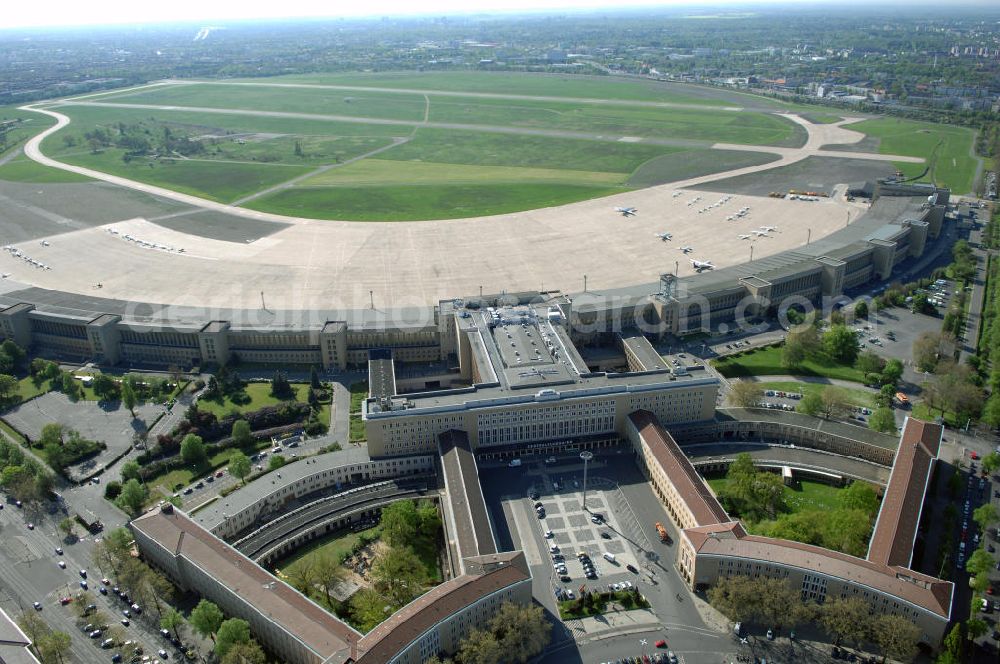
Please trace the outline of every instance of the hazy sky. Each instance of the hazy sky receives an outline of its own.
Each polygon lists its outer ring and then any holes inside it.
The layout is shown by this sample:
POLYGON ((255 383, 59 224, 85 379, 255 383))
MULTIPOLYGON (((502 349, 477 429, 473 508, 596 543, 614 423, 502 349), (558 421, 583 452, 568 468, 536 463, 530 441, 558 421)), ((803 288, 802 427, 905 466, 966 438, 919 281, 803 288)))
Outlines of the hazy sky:
MULTIPOLYGON (((52 2, 21 0, 7 0, 0 18, 0 29, 32 26, 85 25, 117 23, 140 23, 284 17, 323 17, 466 13, 480 11, 539 11, 549 9, 651 7, 759 4, 746 0, 438 0, 298 0, 287 3, 257 0, 102 0, 56 0, 52 2)), ((925 4, 931 0, 884 0, 878 4, 899 5, 901 10, 914 4, 925 4)), ((825 0, 763 0, 767 4, 819 4, 825 0)), ((966 0, 957 4, 989 4, 989 0, 966 0)), ((841 0, 838 4, 859 3, 872 4, 867 0, 841 0)))

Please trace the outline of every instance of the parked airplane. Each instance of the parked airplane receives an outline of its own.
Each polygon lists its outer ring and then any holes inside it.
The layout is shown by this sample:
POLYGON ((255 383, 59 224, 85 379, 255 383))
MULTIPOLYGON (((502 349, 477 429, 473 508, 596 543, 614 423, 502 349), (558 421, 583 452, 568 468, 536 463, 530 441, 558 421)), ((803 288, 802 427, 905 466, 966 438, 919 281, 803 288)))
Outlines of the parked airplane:
POLYGON ((761 230, 765 232, 776 232, 777 228, 776 227, 766 226, 761 226, 760 229, 761 230))
POLYGON ((689 246, 681 246, 683 247, 678 247, 679 250, 686 254, 691 252, 692 250, 693 252, 693 247, 689 246))
POLYGON ((655 235, 661 239, 663 241, 668 241, 672 239, 672 234, 667 232, 662 232, 664 233, 656 233, 655 235))
POLYGON ((771 237, 766 230, 755 230, 754 229, 753 234, 759 237, 771 237))
POLYGON ((715 266, 709 261, 701 261, 694 259, 690 259, 691 262, 696 271, 700 272, 704 270, 712 270, 715 266))
POLYGON ((737 237, 742 240, 746 240, 751 238, 751 236, 747 234, 742 234, 737 237))
POLYGON ((637 208, 631 207, 616 207, 615 211, 620 213, 624 216, 627 217, 631 216, 636 215, 638 211, 637 208))

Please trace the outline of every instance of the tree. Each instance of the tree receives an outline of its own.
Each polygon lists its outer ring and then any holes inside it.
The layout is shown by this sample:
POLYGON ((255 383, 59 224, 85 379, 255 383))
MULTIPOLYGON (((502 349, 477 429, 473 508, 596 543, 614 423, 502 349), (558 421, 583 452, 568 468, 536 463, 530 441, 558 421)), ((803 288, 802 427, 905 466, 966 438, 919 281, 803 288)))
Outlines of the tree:
POLYGON ((215 646, 215 653, 220 659, 225 657, 231 648, 237 644, 247 644, 251 642, 251 637, 249 623, 243 619, 235 618, 230 618, 221 623, 217 631, 215 646))
POLYGON ((16 369, 22 365, 26 357, 25 351, 12 340, 8 339, 0 343, 0 355, 6 359, 12 369, 16 369))
POLYGON ((251 463, 248 457, 243 453, 239 451, 234 451, 231 456, 228 468, 230 474, 240 480, 242 485, 244 480, 249 474, 251 470, 251 463))
POLYGON ((942 415, 947 411, 952 411, 963 423, 966 418, 978 417, 983 405, 983 394, 981 389, 974 384, 974 376, 970 367, 958 364, 951 360, 945 360, 940 363, 931 379, 923 385, 924 399, 930 407, 939 409, 942 415))
POLYGON ((256 641, 252 640, 247 643, 235 643, 221 660, 221 664, 266 664, 266 656, 260 645, 256 641))
POLYGON ((983 457, 982 462, 982 470, 988 474, 991 474, 1000 468, 1000 452, 995 451, 983 457))
POLYGON ((123 380, 120 388, 122 404, 129 410, 133 418, 135 417, 135 408, 138 401, 134 386, 130 380, 123 380))
POLYGON ((545 618, 542 607, 534 604, 525 606, 508 602, 501 604, 499 612, 489 621, 489 628, 504 654, 504 661, 525 663, 543 651, 548 645, 551 639, 551 626, 545 618))
POLYGON ((851 365, 855 360, 859 349, 857 337, 853 330, 843 325, 833 325, 822 335, 822 346, 825 353, 833 360, 840 363, 851 365))
POLYGON ((320 586, 324 593, 326 602, 328 607, 333 608, 334 602, 333 589, 342 581, 347 577, 347 570, 343 567, 335 556, 329 553, 326 553, 314 559, 314 570, 315 582, 320 586))
POLYGON ((231 436, 236 446, 241 447, 248 447, 253 441, 250 424, 245 419, 239 419, 234 422, 232 427, 231 436))
POLYGON ((764 390, 759 384, 751 381, 736 381, 731 384, 727 399, 731 405, 744 408, 758 407, 763 399, 764 395, 764 390))
POLYGON ((823 409, 823 401, 819 392, 811 391, 805 393, 802 398, 796 406, 796 411, 812 416, 818 416, 823 409))
POLYGON ((59 522, 59 528, 64 534, 66 538, 71 538, 73 535, 75 524, 74 520, 70 517, 66 517, 59 522))
POLYGON ((744 622, 749 620, 753 617, 756 598, 758 594, 758 587, 757 580, 746 576, 739 575, 726 578, 719 578, 716 584, 709 589, 707 595, 710 604, 730 619, 737 622, 744 622))
POLYGON ((869 313, 869 309, 868 304, 865 300, 860 300, 856 302, 854 309, 854 315, 856 319, 862 319, 867 317, 869 313))
POLYGON ((100 399, 105 400, 111 399, 118 395, 119 387, 117 382, 112 378, 106 374, 102 374, 95 375, 92 387, 94 392, 100 399))
POLYGON ((812 325, 804 327, 799 327, 789 331, 782 352, 782 364, 787 367, 797 367, 805 360, 814 355, 820 349, 820 341, 817 329, 812 325))
POLYGON ((843 640, 856 644, 865 640, 867 636, 867 628, 870 618, 867 604, 860 599, 854 598, 840 599, 835 597, 830 599, 823 605, 820 621, 823 627, 830 635, 835 637, 835 645, 839 646, 843 640))
POLYGON ((121 507, 133 516, 140 512, 149 494, 145 486, 135 479, 130 479, 122 485, 122 490, 116 502, 121 507))
POLYGON ((911 661, 917 652, 917 647, 922 631, 908 619, 894 614, 885 614, 877 617, 871 630, 872 639, 878 646, 883 655, 882 662, 884 664, 888 658, 904 661, 911 661))
POLYGON ((203 636, 210 636, 215 642, 217 633, 222 624, 224 617, 222 611, 213 603, 207 600, 202 599, 199 603, 192 611, 190 615, 189 621, 191 625, 197 632, 203 636))
POLYGON ((982 417, 983 422, 994 429, 1000 427, 1000 391, 995 391, 986 402, 983 410, 982 417))
POLYGON ((194 465, 200 465, 206 462, 207 456, 205 445, 201 437, 194 434, 187 434, 182 441, 180 450, 182 458, 186 463, 194 465))
POLYGON ((121 471, 121 477, 123 481, 127 481, 131 479, 139 480, 141 476, 140 473, 141 468, 138 462, 134 460, 130 460, 123 464, 121 471))
POLYGON ((70 635, 64 632, 58 631, 51 631, 35 644, 43 664, 47 664, 51 662, 62 662, 67 658, 71 651, 72 647, 72 641, 70 635))
POLYGON ((930 372, 934 370, 938 363, 941 351, 942 338, 940 333, 932 332, 923 332, 914 341, 912 345, 912 354, 917 371, 930 372))
POLYGON ((178 639, 180 638, 179 629, 186 623, 183 616, 176 608, 171 607, 163 614, 160 620, 160 627, 169 631, 178 639))
POLYGON ((273 471, 279 469, 287 463, 287 461, 285 457, 281 455, 274 455, 270 457, 268 466, 269 470, 273 471))
POLYGON ((3 400, 16 393, 18 389, 18 380, 13 376, 5 374, 0 374, 0 400, 3 400))
POLYGON ((436 504, 432 500, 423 499, 417 505, 418 531, 422 536, 430 538, 436 538, 438 532, 442 526, 442 520, 436 504))
POLYGON ((973 519, 980 527, 984 532, 994 523, 1000 518, 997 508, 990 503, 985 503, 973 511, 973 519))
POLYGON ((382 531, 382 537, 391 547, 404 546, 410 543, 412 539, 416 534, 418 525, 418 518, 415 503, 411 500, 400 500, 383 508, 381 517, 382 531))
POLYGON ((826 386, 820 394, 823 406, 823 413, 826 418, 835 417, 841 417, 847 413, 851 408, 850 400, 847 394, 843 389, 833 386, 826 386))
POLYGON ((877 374, 882 371, 885 361, 878 355, 870 351, 866 351, 859 354, 856 361, 856 367, 865 374, 877 374))
POLYGON ((383 621, 399 607, 395 606, 378 592, 371 588, 362 588, 351 597, 349 610, 353 622, 361 632, 368 632, 383 621))
POLYGON ((319 377, 318 372, 315 366, 311 366, 310 371, 310 387, 315 390, 321 389, 322 385, 319 377))
POLYGON ((505 659, 505 653, 495 637, 488 631, 476 628, 470 631, 469 635, 462 641, 457 654, 457 659, 464 664, 495 664, 505 659))
POLYGON ((271 395, 280 399, 290 399, 294 397, 294 393, 287 379, 282 372, 276 371, 271 381, 271 395))
POLYGON ((891 433, 896 431, 896 425, 894 413, 891 408, 883 406, 875 409, 870 417, 868 422, 869 426, 872 430, 887 433, 891 433))
POLYGON ((880 504, 878 496, 873 486, 863 481, 854 481, 839 492, 837 499, 839 506, 845 509, 856 509, 873 514, 877 512, 880 504))
POLYGON ((978 548, 972 554, 967 561, 966 568, 969 573, 974 576, 984 573, 988 573, 993 568, 994 562, 991 555, 985 549, 978 548))
POLYGON ((971 618, 966 621, 966 630, 970 639, 974 640, 986 634, 989 629, 989 625, 986 621, 979 618, 971 618))
POLYGON ((776 474, 757 470, 749 453, 740 453, 727 470, 727 484, 720 494, 720 498, 731 510, 752 521, 757 521, 763 518, 771 518, 784 507, 784 488, 782 478, 776 474))
POLYGON ((895 358, 888 360, 882 368, 881 373, 883 384, 896 386, 902 378, 903 368, 902 362, 895 358))
POLYGON ((959 664, 964 658, 964 647, 966 642, 963 623, 956 623, 951 630, 945 637, 943 641, 942 650, 941 654, 935 664, 959 664))
POLYGON ((371 567, 370 576, 373 581, 373 588, 397 607, 403 606, 421 593, 427 581, 427 571, 419 557, 407 546, 392 546, 382 550, 376 557, 371 567))

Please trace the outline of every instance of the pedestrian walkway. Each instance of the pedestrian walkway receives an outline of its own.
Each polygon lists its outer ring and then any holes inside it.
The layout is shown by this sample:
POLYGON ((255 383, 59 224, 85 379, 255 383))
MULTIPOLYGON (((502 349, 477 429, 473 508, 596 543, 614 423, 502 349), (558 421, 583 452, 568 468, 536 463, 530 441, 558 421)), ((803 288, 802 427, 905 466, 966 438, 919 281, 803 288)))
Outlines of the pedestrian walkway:
POLYGON ((773 375, 760 375, 758 376, 749 376, 741 379, 753 382, 797 382, 830 385, 869 391, 874 393, 879 391, 857 382, 841 379, 828 378, 820 376, 773 375))
POLYGON ((610 603, 608 612, 603 614, 565 621, 564 625, 574 640, 578 641, 617 636, 634 630, 645 631, 662 628, 662 624, 651 609, 617 610, 611 610, 616 604, 610 603))

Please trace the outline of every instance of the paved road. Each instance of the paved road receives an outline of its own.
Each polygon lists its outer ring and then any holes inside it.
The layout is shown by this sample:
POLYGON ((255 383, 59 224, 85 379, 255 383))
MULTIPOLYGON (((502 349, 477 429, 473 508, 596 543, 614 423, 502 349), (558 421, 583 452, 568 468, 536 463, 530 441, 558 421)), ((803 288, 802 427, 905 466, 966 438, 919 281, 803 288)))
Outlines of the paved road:
MULTIPOLYGON (((72 608, 59 605, 58 598, 79 592, 79 569, 92 570, 88 579, 98 607, 112 618, 114 625, 121 616, 119 609, 109 598, 96 593, 101 573, 93 566, 91 558, 95 540, 89 534, 72 544, 65 544, 57 523, 65 516, 61 512, 51 515, 31 514, 8 504, 0 513, 0 601, 13 617, 22 610, 32 611, 32 602, 39 601, 44 605, 40 615, 52 628, 69 634, 73 643, 71 660, 85 664, 110 660, 111 651, 101 649, 97 640, 88 639, 77 626, 72 608), (68 564, 65 570, 58 568, 57 561, 61 558, 68 564), (65 549, 62 556, 55 555, 57 545, 65 549), (27 528, 28 520, 35 524, 34 531, 27 528)), ((163 644, 153 631, 135 620, 126 630, 129 639, 141 640, 147 652, 155 653, 163 644)))

